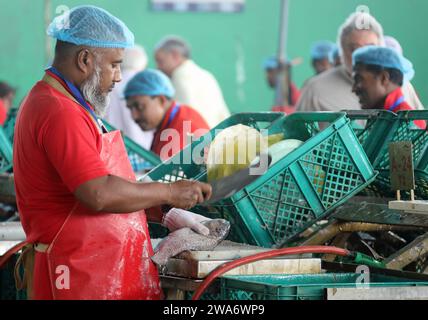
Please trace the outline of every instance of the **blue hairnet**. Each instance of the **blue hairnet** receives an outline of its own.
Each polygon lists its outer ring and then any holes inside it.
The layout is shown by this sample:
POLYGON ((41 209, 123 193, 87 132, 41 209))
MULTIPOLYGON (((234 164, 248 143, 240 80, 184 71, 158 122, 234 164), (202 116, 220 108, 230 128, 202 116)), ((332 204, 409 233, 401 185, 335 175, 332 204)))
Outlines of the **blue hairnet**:
POLYGON ((134 96, 157 96, 162 95, 171 98, 175 95, 175 90, 170 80, 165 74, 158 70, 148 69, 135 75, 128 83, 125 88, 124 93, 125 99, 134 96))
POLYGON ((279 65, 278 66, 278 61, 277 57, 273 56, 270 57, 265 59, 263 63, 263 67, 265 70, 272 69, 277 69, 279 65))
POLYGON ((48 35, 59 40, 77 45, 84 45, 92 47, 105 48, 126 48, 134 46, 134 35, 123 22, 103 9, 93 6, 86 5, 76 7, 55 18, 49 26, 47 30, 48 35))
MULTIPOLYGON (((279 67, 278 59, 276 56, 272 56, 267 58, 263 61, 263 67, 265 70, 274 69, 278 69, 279 67)), ((288 59, 286 63, 289 63, 288 59)))
POLYGON ((340 53, 339 50, 339 48, 336 44, 336 47, 330 52, 329 59, 332 64, 334 63, 337 58, 338 58, 340 53))
POLYGON ((403 76, 405 82, 410 81, 414 77, 415 73, 412 63, 403 56, 398 53, 395 49, 385 47, 375 46, 365 46, 354 51, 353 56, 353 67, 358 63, 381 66, 381 67, 388 68, 396 69, 402 72, 403 76))
POLYGON ((314 60, 329 59, 330 62, 334 62, 331 59, 331 55, 333 51, 337 48, 336 44, 330 41, 318 41, 313 44, 311 48, 311 59, 314 60))
POLYGON ((403 50, 400 43, 399 43, 397 39, 396 39, 391 36, 389 36, 385 35, 384 38, 385 42, 385 46, 389 48, 391 48, 395 50, 400 54, 403 55, 403 50))

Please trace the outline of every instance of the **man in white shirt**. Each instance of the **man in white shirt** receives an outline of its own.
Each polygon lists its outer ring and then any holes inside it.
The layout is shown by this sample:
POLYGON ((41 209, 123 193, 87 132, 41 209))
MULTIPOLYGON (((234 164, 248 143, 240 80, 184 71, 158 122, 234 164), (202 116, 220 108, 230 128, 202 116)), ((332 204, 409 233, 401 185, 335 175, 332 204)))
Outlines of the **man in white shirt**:
MULTIPOLYGON (((358 12, 350 15, 339 30, 338 43, 340 47, 340 52, 343 64, 327 71, 309 80, 304 87, 300 98, 297 104, 297 111, 339 111, 345 109, 360 109, 360 104, 357 97, 353 94, 352 89, 353 82, 352 75, 352 53, 358 48, 369 45, 379 45, 384 46, 384 41, 383 28, 375 18, 367 13, 358 12)), ((417 109, 423 109, 423 106, 410 83, 408 82, 403 85, 403 93, 408 104, 417 109)))
POLYGON ((198 66, 191 58, 190 49, 186 42, 180 38, 170 36, 161 41, 156 47, 155 52, 155 57, 158 68, 170 77, 176 91, 175 100, 179 102, 190 106, 194 108, 199 112, 209 125, 212 128, 230 116, 230 112, 225 103, 222 92, 218 83, 214 76, 209 72, 198 66))
POLYGON ((125 50, 123 62, 121 66, 122 70, 122 81, 116 85, 110 96, 110 103, 107 109, 105 120, 117 129, 121 130, 124 134, 126 136, 144 148, 150 150, 153 137, 153 131, 143 131, 134 121, 129 110, 126 106, 126 101, 123 96, 123 92, 126 85, 133 76, 146 68, 148 59, 145 51, 143 47, 136 45, 135 47, 125 50))

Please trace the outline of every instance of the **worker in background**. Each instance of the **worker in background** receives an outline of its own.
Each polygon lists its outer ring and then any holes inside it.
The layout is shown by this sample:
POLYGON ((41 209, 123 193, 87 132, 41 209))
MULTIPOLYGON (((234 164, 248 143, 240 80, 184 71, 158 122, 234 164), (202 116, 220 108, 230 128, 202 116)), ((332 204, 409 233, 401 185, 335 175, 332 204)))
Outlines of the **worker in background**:
MULTIPOLYGON (((342 26, 340 27, 338 35, 338 43, 340 46, 341 58, 343 65, 331 69, 309 80, 303 89, 299 102, 297 104, 297 111, 339 111, 345 109, 361 109, 358 98, 352 93, 353 78, 352 80, 352 53, 357 49, 369 45, 384 45, 384 39, 382 27, 374 17, 367 13, 358 12, 350 15, 342 26), (361 21, 365 22, 364 28, 361 28, 361 21)), ((405 89, 404 92, 407 100, 413 106, 417 108, 421 103, 416 95, 405 89), (410 97, 405 93, 410 92, 410 97)), ((406 82, 403 87, 409 86, 410 82, 406 82)))
MULTIPOLYGON (((419 110, 423 110, 425 109, 418 97, 418 95, 413 87, 410 82, 407 82, 402 88, 403 93, 405 97, 409 98, 413 98, 414 99, 410 99, 412 106, 419 110)), ((401 45, 398 40, 391 36, 385 36, 384 38, 386 47, 394 49, 399 55, 403 55, 404 53, 401 45)))
POLYGON ((330 56, 330 60, 333 61, 333 67, 336 67, 341 65, 342 64, 340 54, 339 47, 336 45, 334 49, 331 53, 330 56))
MULTIPOLYGON (((277 57, 272 56, 265 59, 263 63, 263 68, 265 71, 266 81, 271 89, 276 89, 276 85, 278 77, 279 65, 277 57)), ((300 96, 300 92, 294 82, 290 81, 289 87, 289 91, 291 100, 291 106, 274 106, 271 111, 278 112, 284 112, 291 115, 295 110, 295 106, 300 96)))
POLYGON ((121 66, 122 76, 122 81, 116 85, 110 95, 110 101, 105 119, 115 128, 122 131, 124 135, 128 137, 145 149, 149 150, 151 146, 153 138, 153 131, 143 131, 133 120, 130 112, 128 108, 126 108, 126 102, 123 95, 124 89, 129 80, 139 72, 143 71, 146 68, 148 60, 147 55, 143 47, 137 45, 132 48, 125 49, 123 61, 121 66))
MULTIPOLYGON (((354 82, 352 91, 358 96, 362 109, 382 109, 394 112, 406 110, 415 110, 406 101, 401 88, 404 82, 410 81, 413 77, 415 72, 410 61, 409 61, 393 49, 384 47, 374 46, 368 46, 357 49, 353 54, 353 76, 354 82)), ((419 127, 425 129, 425 121, 414 121, 419 127)))
POLYGON ((158 69, 170 77, 176 92, 174 98, 178 102, 192 107, 200 113, 208 124, 212 128, 230 116, 230 112, 225 103, 222 92, 218 83, 214 76, 209 72, 198 66, 191 58, 190 48, 184 40, 178 37, 170 36, 162 40, 155 48, 155 57, 158 69))
POLYGON ((159 155, 162 160, 168 159, 185 147, 192 137, 197 138, 203 135, 209 131, 209 126, 200 114, 194 109, 188 106, 180 104, 173 100, 175 92, 171 82, 167 76, 160 71, 150 69, 139 73, 130 80, 125 89, 124 93, 127 105, 131 113, 132 117, 142 130, 155 130, 154 138, 151 148, 153 152, 159 155))
POLYGON ((384 38, 385 42, 385 46, 393 49, 401 55, 405 54, 404 53, 401 45, 398 41, 398 40, 391 36, 385 35, 384 38))
MULTIPOLYGON (((273 56, 268 58, 263 62, 263 67, 265 71, 266 79, 267 82, 270 88, 275 89, 277 80, 278 65, 278 61, 276 57, 273 56)), ((300 92, 298 88, 293 82, 290 83, 290 88, 292 105, 296 104, 300 96, 300 92)))
POLYGON ((334 63, 333 54, 334 51, 337 47, 333 42, 325 40, 321 40, 314 43, 311 48, 310 54, 312 67, 315 72, 315 75, 306 80, 302 87, 302 91, 308 83, 310 79, 311 79, 315 76, 320 74, 334 67, 334 63))
POLYGON ((21 107, 16 124, 14 142, 14 168, 17 205, 29 245, 24 253, 35 254, 34 269, 25 268, 28 280, 33 280, 30 296, 34 299, 160 299, 161 293, 157 269, 150 258, 153 253, 146 220, 161 223, 172 231, 178 228, 189 227, 205 235, 210 231, 199 222, 207 218, 185 211, 170 210, 166 214, 160 209, 161 205, 188 209, 210 197, 211 187, 200 182, 183 180, 172 184, 136 182, 119 131, 106 133, 98 117, 106 111, 109 93, 121 79, 120 65, 123 59, 124 49, 134 46, 134 36, 124 23, 104 10, 93 6, 79 6, 55 18, 48 28, 48 35, 57 39, 53 66, 48 68, 42 80, 34 86, 21 107))
POLYGON ((8 83, 4 82, 0 82, 0 126, 3 126, 6 122, 9 110, 13 107, 13 101, 16 93, 16 89, 10 86, 8 83))
POLYGON ((334 65, 334 60, 332 60, 332 54, 337 46, 332 41, 326 41, 318 41, 313 44, 311 48, 311 60, 312 66, 316 74, 320 74, 325 71, 331 69, 334 65))

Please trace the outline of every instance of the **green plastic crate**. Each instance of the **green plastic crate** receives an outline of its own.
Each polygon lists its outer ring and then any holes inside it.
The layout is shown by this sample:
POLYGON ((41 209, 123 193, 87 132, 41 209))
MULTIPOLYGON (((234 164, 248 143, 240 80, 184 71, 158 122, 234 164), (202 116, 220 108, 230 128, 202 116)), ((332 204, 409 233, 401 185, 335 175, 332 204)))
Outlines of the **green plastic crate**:
MULTIPOLYGON (((428 135, 427 131, 420 130, 421 139, 419 140, 418 149, 413 152, 418 152, 421 154, 420 159, 417 163, 415 170, 416 195, 425 200, 428 200, 428 139, 428 135)), ((419 117, 424 120, 428 120, 428 111, 423 112, 423 117, 419 117)), ((407 115, 403 114, 400 116, 404 117, 407 115)), ((407 116, 413 116, 412 114, 407 116)))
MULTIPOLYGON (((324 218, 328 213, 368 185, 375 177, 375 173, 352 129, 345 113, 297 113, 281 118, 265 127, 269 134, 284 133, 286 138, 304 140, 304 144, 271 166, 263 176, 228 198, 209 206, 194 207, 194 211, 214 218, 223 217, 231 222, 230 240, 267 247, 282 245, 320 219, 324 218), (320 125, 326 128, 320 131, 320 125)), ((178 154, 177 156, 159 166, 148 174, 154 180, 169 182, 185 178, 206 181, 206 168, 203 162, 183 164, 184 154, 178 154)), ((188 147, 203 151, 208 144, 204 138, 188 147)))
MULTIPOLYGON (((395 197, 395 193, 391 190, 390 179, 390 172, 389 145, 391 142, 406 141, 411 141, 413 145, 413 161, 415 170, 416 188, 416 195, 424 199, 428 199, 428 157, 427 153, 428 141, 428 131, 425 129, 421 129, 412 123, 415 120, 428 120, 428 111, 420 110, 415 111, 398 111, 396 120, 382 146, 378 149, 378 153, 373 162, 374 169, 380 172, 372 188, 375 189, 380 196, 395 197)), ((402 196, 409 197, 408 191, 402 196)))
MULTIPOLYGON (((226 276, 221 279, 221 300, 324 300, 326 297, 326 288, 356 288, 360 274, 354 273, 325 273, 323 274, 291 275, 248 276, 226 276)), ((369 285, 369 287, 392 287, 415 286, 427 286, 428 282, 417 281, 408 279, 371 274, 370 277, 370 283, 363 285, 369 285)))
MULTIPOLYGON (((128 155, 130 161, 134 172, 138 172, 146 170, 151 169, 161 163, 159 156, 150 151, 145 149, 126 136, 122 134, 124 142, 128 155)), ((116 130, 114 127, 105 121, 102 121, 106 127, 108 131, 112 131, 116 130)))
POLYGON ((395 113, 384 110, 347 110, 346 112, 348 117, 350 118, 352 127, 357 137, 364 149, 369 160, 373 163, 378 156, 379 150, 383 148, 386 140, 387 142, 392 129, 395 124, 398 117, 395 113))
MULTIPOLYGON (((200 300, 209 301, 213 301, 222 300, 222 296, 220 290, 217 290, 217 292, 206 292, 198 299, 200 300)), ((185 300, 191 300, 193 295, 194 295, 194 292, 188 291, 186 291, 185 296, 185 300)))
MULTIPOLYGON (((397 114, 386 110, 346 110, 347 115, 351 120, 352 127, 357 137, 366 153, 368 158, 372 164, 379 158, 380 151, 384 149, 392 138, 397 119, 398 119, 397 114)), ((374 182, 361 192, 360 195, 365 196, 375 197, 390 196, 391 192, 389 187, 385 192, 384 186, 388 184, 389 178, 379 174, 374 182)))
POLYGON ((9 140, 2 127, 0 127, 0 173, 3 173, 8 171, 12 168, 13 164, 12 159, 12 150, 13 150, 11 141, 9 140))

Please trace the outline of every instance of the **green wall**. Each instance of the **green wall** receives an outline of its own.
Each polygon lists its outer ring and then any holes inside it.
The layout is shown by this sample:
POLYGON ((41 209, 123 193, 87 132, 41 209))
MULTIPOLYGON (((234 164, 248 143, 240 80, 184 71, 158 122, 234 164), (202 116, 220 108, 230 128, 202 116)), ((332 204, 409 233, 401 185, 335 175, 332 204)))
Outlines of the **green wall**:
MULTIPOLYGON (((72 6, 89 3, 103 7, 124 20, 135 34, 137 42, 145 47, 151 57, 150 66, 154 67, 153 54, 153 46, 166 34, 177 34, 187 39, 192 44, 194 61, 212 72, 218 79, 230 109, 235 112, 268 110, 273 100, 273 92, 267 88, 261 64, 264 58, 277 51, 280 0, 247 0, 245 12, 236 14, 188 13, 155 13, 150 11, 150 0, 51 0, 52 4, 51 15, 55 16, 55 8, 60 5, 72 6), (239 69, 244 71, 244 79, 241 73, 239 69)), ((294 80, 300 86, 312 73, 309 63, 309 50, 312 42, 321 39, 336 40, 338 26, 361 4, 367 5, 371 11, 383 25, 386 33, 394 36, 401 42, 406 56, 415 64, 416 76, 413 82, 425 105, 428 100, 428 84, 424 79, 428 77, 428 66, 425 62, 427 46, 424 18, 428 12, 428 1, 424 0, 290 0, 289 43, 288 53, 291 58, 303 56, 304 62, 293 70, 294 80)), ((0 0, 0 45, 1 49, 0 70, 0 78, 8 81, 19 88, 16 104, 41 76, 46 63, 44 37, 44 0, 0 0)))

